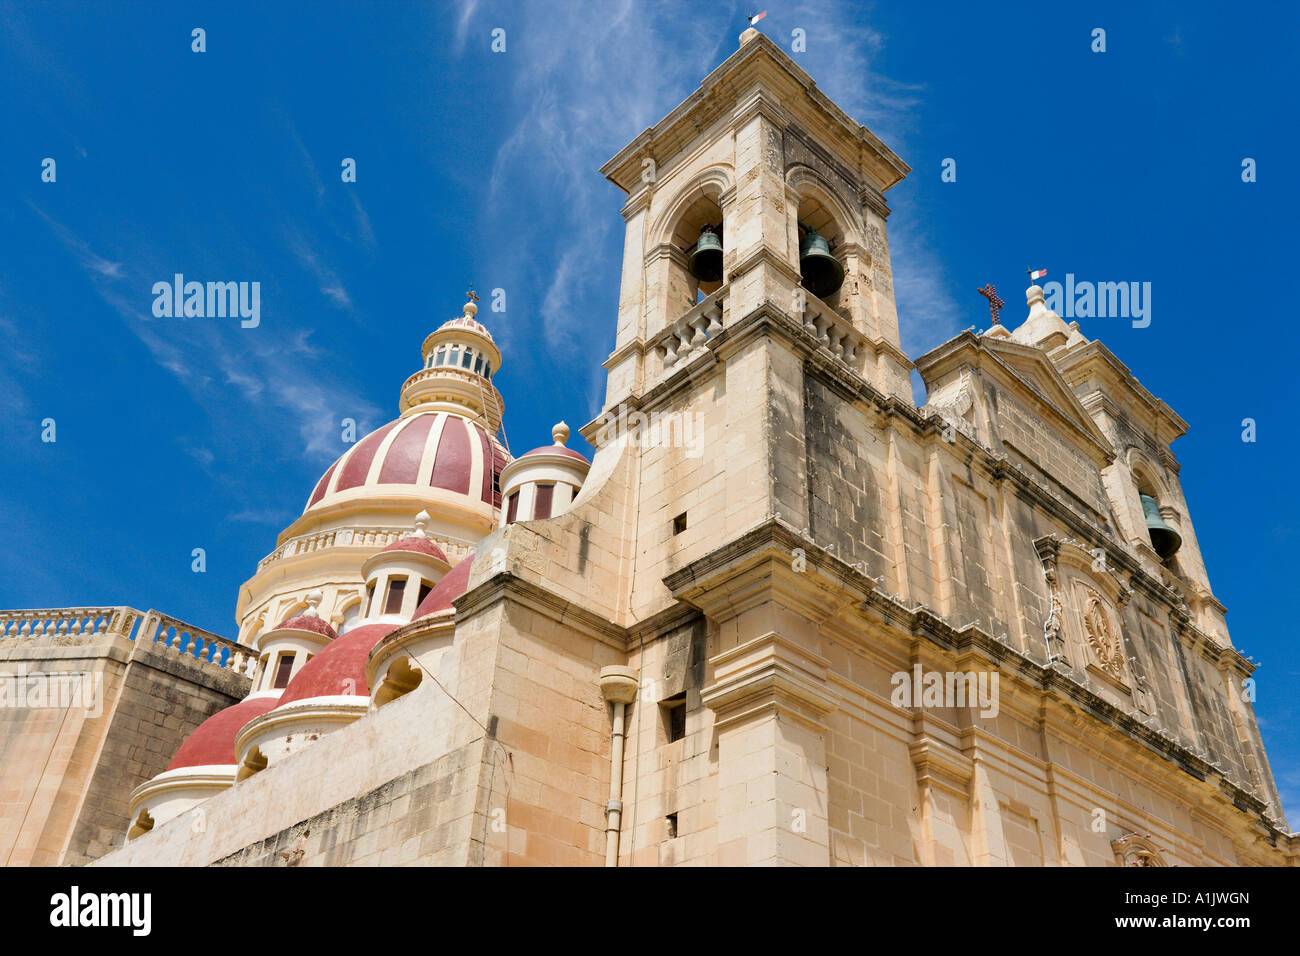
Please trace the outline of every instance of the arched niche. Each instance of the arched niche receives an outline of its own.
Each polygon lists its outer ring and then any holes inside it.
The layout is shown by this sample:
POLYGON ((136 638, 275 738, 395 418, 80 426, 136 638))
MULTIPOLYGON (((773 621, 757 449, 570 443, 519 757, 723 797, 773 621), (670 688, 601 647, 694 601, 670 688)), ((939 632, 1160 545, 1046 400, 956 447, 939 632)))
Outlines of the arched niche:
POLYGON ((1133 684, 1122 626, 1122 613, 1132 594, 1124 580, 1107 564, 1104 549, 1090 550, 1078 542, 1047 536, 1034 542, 1043 561, 1052 604, 1051 616, 1045 629, 1054 654, 1072 667, 1095 675, 1110 683, 1120 694, 1131 694, 1133 684))
POLYGON ((1111 845, 1118 865, 1129 867, 1168 867, 1161 849, 1148 837, 1132 833, 1114 840, 1111 845))
POLYGON ((127 835, 128 842, 137 838, 151 831, 154 826, 154 821, 146 808, 141 808, 140 812, 132 823, 127 835))
POLYGON ((257 746, 253 746, 246 754, 237 771, 236 782, 242 781, 263 770, 267 767, 268 761, 257 746))
POLYGON ((671 319, 689 310, 702 298, 718 290, 725 281, 703 282, 696 279, 689 270, 689 258, 697 245, 703 226, 712 226, 720 237, 725 251, 727 247, 727 231, 724 213, 725 197, 733 187, 729 171, 722 167, 711 167, 699 174, 677 194, 658 217, 648 234, 647 250, 648 268, 653 269, 655 263, 662 263, 666 271, 663 284, 666 296, 665 315, 671 319))
POLYGON ((409 658, 403 656, 393 660, 374 694, 375 707, 381 707, 415 690, 423 680, 423 671, 417 666, 412 664, 409 658))
POLYGON ((796 164, 786 172, 786 185, 794 201, 796 213, 791 240, 796 254, 807 227, 816 230, 829 244, 831 253, 845 266, 846 280, 839 290, 825 300, 833 308, 840 308, 856 290, 855 272, 869 263, 861 214, 822 176, 809 167, 796 164))

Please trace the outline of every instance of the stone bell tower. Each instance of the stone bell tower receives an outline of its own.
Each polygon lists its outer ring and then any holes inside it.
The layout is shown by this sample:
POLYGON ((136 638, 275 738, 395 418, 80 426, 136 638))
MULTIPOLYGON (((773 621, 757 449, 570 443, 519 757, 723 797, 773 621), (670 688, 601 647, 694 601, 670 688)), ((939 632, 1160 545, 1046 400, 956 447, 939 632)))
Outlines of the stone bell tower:
POLYGON ((885 222, 889 210, 882 194, 901 180, 910 168, 882 142, 831 102, 799 67, 771 41, 751 28, 742 35, 740 50, 701 82, 701 87, 654 128, 646 130, 603 167, 602 172, 630 196, 623 209, 626 226, 616 346, 608 362, 607 408, 646 388, 724 326, 768 304, 798 320, 882 392, 911 400, 910 361, 901 350, 885 222), (843 285, 822 297, 801 286, 800 248, 811 230, 825 239, 844 270, 843 285), (718 281, 692 274, 691 257, 704 227, 712 227, 723 243, 723 273, 718 281))

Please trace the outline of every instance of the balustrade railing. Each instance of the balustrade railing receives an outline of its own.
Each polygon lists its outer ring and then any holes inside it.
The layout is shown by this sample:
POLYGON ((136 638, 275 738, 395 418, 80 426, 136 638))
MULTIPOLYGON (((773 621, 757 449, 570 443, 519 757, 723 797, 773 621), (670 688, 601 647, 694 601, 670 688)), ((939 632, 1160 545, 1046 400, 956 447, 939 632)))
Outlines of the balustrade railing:
MULTIPOLYGON (((337 546, 359 547, 377 550, 394 542, 411 531, 404 530, 367 528, 345 528, 316 533, 297 537, 285 542, 259 561, 258 568, 259 572, 278 560, 337 546)), ((445 551, 450 559, 467 552, 466 547, 438 537, 431 537, 432 541, 445 551)))
POLYGON ((865 355, 865 338, 845 319, 824 302, 810 294, 807 298, 802 323, 805 330, 831 351, 834 356, 844 362, 856 371, 861 371, 865 355))
POLYGON ((0 611, 0 640, 19 638, 31 640, 45 638, 60 639, 70 643, 73 639, 112 632, 130 637, 142 615, 134 609, 119 606, 52 609, 33 609, 0 611))
MULTIPOLYGON (((700 302, 669 326, 651 342, 651 351, 658 359, 659 367, 651 370, 649 378, 653 381, 693 358, 728 322, 727 293, 729 287, 724 286, 700 302)), ((805 298, 805 309, 799 319, 805 330, 838 359, 860 373, 863 369, 869 350, 864 336, 855 329, 850 322, 817 297, 808 294, 805 298)))
POLYGON ((206 664, 250 676, 258 663, 252 649, 154 610, 143 612, 126 606, 87 608, 35 609, 0 611, 0 644, 73 645, 98 636, 118 635, 134 641, 160 645, 167 650, 196 659, 206 664))
POLYGON ((653 349, 660 359, 662 372, 667 372, 690 358, 705 347, 707 341, 723 329, 725 321, 727 287, 724 286, 704 299, 665 329, 653 344, 653 349))

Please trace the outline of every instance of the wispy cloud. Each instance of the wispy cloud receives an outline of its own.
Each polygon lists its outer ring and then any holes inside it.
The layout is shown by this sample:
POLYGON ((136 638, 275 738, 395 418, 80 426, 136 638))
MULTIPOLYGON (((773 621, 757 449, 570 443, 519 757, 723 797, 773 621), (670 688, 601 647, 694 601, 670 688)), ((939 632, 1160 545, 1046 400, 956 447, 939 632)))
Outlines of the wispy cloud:
POLYGON ((336 307, 348 312, 353 311, 353 303, 340 277, 328 266, 324 263, 321 256, 311 247, 303 234, 295 230, 290 230, 288 237, 288 248, 300 265, 314 277, 318 283, 322 294, 336 307))
MULTIPOLYGON (((153 317, 150 289, 159 276, 169 277, 174 270, 153 262, 144 254, 116 263, 99 254, 73 232, 33 205, 32 207, 77 260, 98 294, 147 348, 159 366, 171 373, 199 405, 208 410, 212 442, 189 441, 184 450, 206 469, 222 455, 235 457, 254 440, 243 424, 254 410, 270 435, 296 430, 305 456, 325 461, 338 454, 340 422, 344 416, 372 423, 382 414, 369 402, 329 379, 323 370, 304 380, 300 360, 320 352, 310 341, 312 330, 290 327, 280 332, 265 324, 250 330, 220 319, 162 320, 153 317), (223 391, 214 391, 214 381, 229 387, 223 391)), ((297 236, 299 258, 322 282, 327 296, 331 288, 350 307, 340 280, 321 264, 303 238, 297 236)))

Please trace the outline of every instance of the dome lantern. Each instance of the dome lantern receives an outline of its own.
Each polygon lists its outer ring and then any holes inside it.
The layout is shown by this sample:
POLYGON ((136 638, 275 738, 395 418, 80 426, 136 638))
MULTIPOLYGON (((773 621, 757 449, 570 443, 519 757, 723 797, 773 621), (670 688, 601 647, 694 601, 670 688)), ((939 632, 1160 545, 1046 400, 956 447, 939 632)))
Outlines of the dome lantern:
POLYGON ((470 289, 461 315, 444 323, 424 340, 421 350, 424 368, 407 379, 401 390, 400 408, 403 415, 419 410, 441 410, 450 411, 480 422, 493 435, 500 429, 503 413, 503 402, 491 379, 501 365, 501 353, 490 333, 477 319, 477 295, 470 289))

